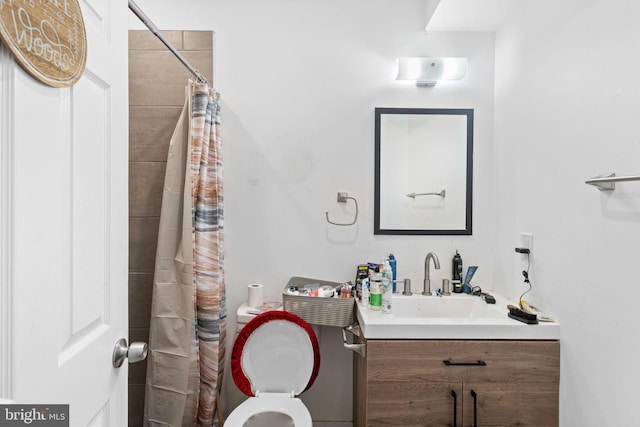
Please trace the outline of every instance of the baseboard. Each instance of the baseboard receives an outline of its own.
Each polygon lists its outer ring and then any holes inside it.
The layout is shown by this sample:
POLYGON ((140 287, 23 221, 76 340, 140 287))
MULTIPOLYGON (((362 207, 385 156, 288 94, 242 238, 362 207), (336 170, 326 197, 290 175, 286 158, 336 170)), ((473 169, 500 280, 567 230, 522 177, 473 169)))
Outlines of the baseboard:
POLYGON ((353 427, 353 423, 352 422, 338 421, 314 421, 313 423, 313 427, 353 427))

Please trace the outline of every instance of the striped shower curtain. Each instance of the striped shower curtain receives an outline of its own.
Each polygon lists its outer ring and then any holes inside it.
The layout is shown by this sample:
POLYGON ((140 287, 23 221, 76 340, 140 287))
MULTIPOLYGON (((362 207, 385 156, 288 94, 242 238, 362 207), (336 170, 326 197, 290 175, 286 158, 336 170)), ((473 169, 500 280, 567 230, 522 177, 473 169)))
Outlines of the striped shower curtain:
POLYGON ((222 162, 218 94, 206 84, 190 82, 187 88, 187 99, 171 140, 167 162, 154 277, 145 398, 144 425, 149 427, 212 426, 222 379, 225 351, 226 306, 224 276, 222 170, 222 162))

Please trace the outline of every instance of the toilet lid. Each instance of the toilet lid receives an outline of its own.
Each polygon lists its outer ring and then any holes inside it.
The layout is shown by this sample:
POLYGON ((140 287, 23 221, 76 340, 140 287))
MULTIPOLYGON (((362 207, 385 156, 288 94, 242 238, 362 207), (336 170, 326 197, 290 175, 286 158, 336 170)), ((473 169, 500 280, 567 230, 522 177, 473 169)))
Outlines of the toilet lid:
POLYGON ((248 396, 255 396, 255 392, 286 393, 293 392, 296 396, 311 387, 318 373, 320 362, 320 355, 316 336, 309 324, 299 317, 286 311, 268 311, 253 318, 239 333, 234 343, 231 359, 231 368, 234 381, 240 390, 248 396))

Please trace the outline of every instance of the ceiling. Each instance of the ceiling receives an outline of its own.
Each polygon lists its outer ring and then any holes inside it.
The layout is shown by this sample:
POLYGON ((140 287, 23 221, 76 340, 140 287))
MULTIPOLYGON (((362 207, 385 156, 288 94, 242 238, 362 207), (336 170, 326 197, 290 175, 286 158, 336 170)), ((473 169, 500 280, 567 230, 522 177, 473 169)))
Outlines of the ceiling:
POLYGON ((495 32, 500 28, 507 18, 515 8, 521 6, 524 0, 427 0, 427 8, 429 16, 433 10, 433 12, 426 27, 426 31, 468 31, 495 32))

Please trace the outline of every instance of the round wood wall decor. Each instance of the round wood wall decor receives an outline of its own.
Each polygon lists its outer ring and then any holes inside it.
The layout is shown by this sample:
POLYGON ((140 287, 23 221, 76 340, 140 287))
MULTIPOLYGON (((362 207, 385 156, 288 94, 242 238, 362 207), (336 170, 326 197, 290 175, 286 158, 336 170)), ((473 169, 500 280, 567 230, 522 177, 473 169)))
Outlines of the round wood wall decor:
POLYGON ((0 36, 3 42, 12 52, 22 67, 39 81, 54 87, 68 87, 77 82, 84 72, 86 61, 87 45, 84 21, 78 0, 0 0, 0 36))

